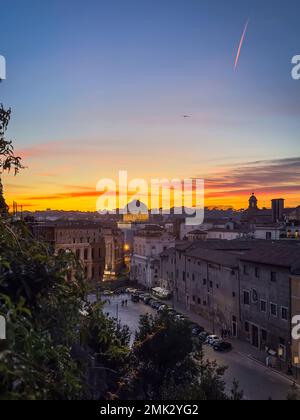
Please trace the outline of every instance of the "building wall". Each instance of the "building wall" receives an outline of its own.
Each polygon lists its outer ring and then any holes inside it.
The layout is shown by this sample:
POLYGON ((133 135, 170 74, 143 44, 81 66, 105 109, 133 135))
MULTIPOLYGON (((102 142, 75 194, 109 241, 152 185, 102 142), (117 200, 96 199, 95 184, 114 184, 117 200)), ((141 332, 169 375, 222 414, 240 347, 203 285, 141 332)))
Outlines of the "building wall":
MULTIPOLYGON (((241 312, 242 326, 242 336, 252 344, 257 347, 263 350, 267 347, 277 352, 280 346, 289 347, 290 335, 291 330, 290 319, 291 312, 290 303, 290 275, 287 269, 271 266, 246 262, 240 262, 240 279, 241 283, 240 288, 241 312), (271 314, 271 304, 277 305, 277 316, 271 314), (286 311, 286 320, 282 320, 282 310, 286 311), (245 298, 244 293, 249 293, 249 303, 245 298)), ((286 356, 290 358, 289 352, 287 349, 286 356)))
POLYGON ((116 279, 119 275, 121 271, 124 266, 124 235, 120 230, 116 229, 104 229, 105 253, 105 259, 104 280, 108 281, 116 279))
POLYGON ((174 252, 160 257, 160 273, 159 286, 170 291, 172 293, 174 293, 175 289, 175 249, 174 252))
MULTIPOLYGON (((300 314, 300 276, 293 276, 291 279, 291 319, 295 316, 299 316, 300 314)), ((292 361, 293 365, 300 369, 300 365, 299 363, 297 367, 294 363, 295 361, 295 357, 298 357, 300 362, 300 340, 293 340, 292 338, 292 361)))
POLYGON ((254 238, 260 240, 280 240, 281 229, 263 228, 256 228, 254 234, 254 238))
POLYGON ((134 250, 131 263, 131 279, 139 283, 149 289, 160 285, 159 281, 160 277, 160 268, 156 261, 161 253, 166 250, 175 246, 175 241, 173 237, 166 234, 149 236, 150 235, 137 235, 134 239, 134 250))
POLYGON ((214 325, 217 333, 220 328, 236 330, 237 336, 240 325, 239 302, 239 270, 194 258, 186 257, 182 252, 177 252, 176 267, 177 274, 176 279, 175 295, 178 303, 185 305, 187 309, 210 320, 214 325))
POLYGON ((103 280, 105 253, 104 240, 102 234, 101 228, 96 227, 94 228, 84 228, 56 227, 54 231, 55 250, 69 250, 75 254, 82 263, 85 273, 86 279, 90 281, 99 282, 103 280))
POLYGON ((213 239, 230 240, 234 240, 242 237, 244 235, 240 232, 230 231, 231 230, 225 231, 221 231, 215 230, 217 231, 208 231, 207 239, 213 239))

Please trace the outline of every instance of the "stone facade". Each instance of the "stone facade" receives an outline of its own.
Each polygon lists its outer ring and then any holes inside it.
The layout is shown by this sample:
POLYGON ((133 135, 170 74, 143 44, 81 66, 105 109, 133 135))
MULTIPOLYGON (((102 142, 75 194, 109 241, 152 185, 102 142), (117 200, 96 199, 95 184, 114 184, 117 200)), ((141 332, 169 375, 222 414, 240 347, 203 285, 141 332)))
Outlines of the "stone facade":
POLYGON ((150 289, 159 286, 160 272, 160 260, 158 256, 169 248, 172 248, 175 244, 175 238, 169 234, 164 232, 161 228, 152 226, 139 231, 134 238, 134 247, 131 265, 131 279, 139 283, 146 288, 150 289))
POLYGON ((273 265, 260 264, 249 261, 240 261, 240 272, 241 292, 240 297, 241 303, 242 327, 242 337, 248 341, 254 346, 263 350, 267 347, 277 352, 281 347, 283 350, 283 359, 289 358, 288 349, 288 343, 290 342, 291 330, 290 285, 290 271, 286 268, 273 266, 273 265))
POLYGON ((124 267, 124 236, 122 232, 118 229, 112 228, 103 229, 103 233, 105 245, 105 257, 104 280, 106 281, 113 280, 117 279, 121 271, 124 267))
POLYGON ((198 249, 189 249, 183 252, 178 250, 176 254, 175 287, 175 298, 178 303, 185 305, 186 308, 199 315, 211 321, 217 334, 221 328, 231 331, 232 335, 237 336, 238 334, 240 314, 239 311, 239 275, 237 258, 232 255, 224 256, 222 252, 200 248, 198 249))
POLYGON ((192 312, 197 314, 212 322, 216 333, 222 328, 230 329, 233 336, 249 341, 253 346, 262 350, 268 349, 279 355, 281 359, 290 362, 294 354, 299 352, 299 343, 294 343, 291 349, 291 319, 294 313, 300 315, 300 276, 295 275, 300 266, 300 248, 296 243, 292 245, 279 241, 271 242, 250 240, 245 241, 200 241, 196 243, 180 242, 174 248, 162 253, 160 257, 161 264, 160 271, 160 286, 170 289, 174 296, 174 301, 192 312))
MULTIPOLYGON (((291 309, 292 315, 291 313, 292 318, 296 316, 300 317, 300 276, 299 274, 291 277, 291 309)), ((292 363, 295 368, 300 369, 300 340, 298 340, 292 339, 292 363)))
POLYGON ((69 250, 75 254, 81 262, 85 272, 86 279, 95 283, 102 281, 104 269, 105 253, 104 240, 101 227, 99 225, 69 224, 55 225, 35 225, 33 228, 33 232, 36 237, 52 245, 56 251, 63 250, 69 250))

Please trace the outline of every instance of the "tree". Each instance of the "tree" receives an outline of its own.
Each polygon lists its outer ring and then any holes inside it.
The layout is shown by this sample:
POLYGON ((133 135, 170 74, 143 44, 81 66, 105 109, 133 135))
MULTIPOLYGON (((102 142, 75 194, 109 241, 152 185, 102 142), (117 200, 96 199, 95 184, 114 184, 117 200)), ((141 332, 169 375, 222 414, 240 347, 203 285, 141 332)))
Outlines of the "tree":
POLYGON ((129 359, 127 372, 120 384, 116 397, 122 399, 128 399, 137 398, 143 400, 227 400, 225 392, 225 384, 222 378, 226 369, 206 360, 200 348, 194 345, 189 324, 185 322, 176 322, 165 313, 155 318, 148 315, 141 317, 139 330, 136 336, 136 340, 129 359))
POLYGON ((244 396, 244 392, 240 390, 238 381, 234 380, 233 385, 231 391, 231 400, 236 401, 238 401, 243 400, 244 396))
MULTIPOLYGON (((31 232, 23 222, 15 222, 3 216, 0 220, 0 315, 5 317, 7 324, 7 340, 0 342, 0 399, 53 400, 69 400, 95 398, 104 398, 109 390, 116 390, 118 381, 122 373, 122 366, 129 351, 128 346, 129 339, 128 330, 104 316, 102 304, 90 305, 87 299, 89 289, 80 263, 71 252, 63 251, 56 253, 49 247, 32 236, 31 232), (95 393, 94 383, 101 385, 95 393)), ((0 106, 0 179, 4 171, 14 170, 15 175, 22 167, 20 158, 14 156, 12 142, 6 141, 4 136, 10 119, 11 111, 0 106)), ((2 185, 0 182, 0 214, 7 216, 8 209, 2 194, 2 185)))
POLYGON ((3 194, 3 187, 2 183, 1 176, 4 172, 10 172, 12 169, 16 175, 23 167, 21 163, 21 158, 14 155, 14 149, 11 141, 5 140, 5 135, 11 116, 11 109, 5 110, 2 104, 0 106, 0 216, 6 216, 8 213, 8 207, 5 201, 3 194))
POLYGON ((103 313, 102 303, 90 304, 87 299, 89 290, 80 264, 72 253, 64 251, 56 254, 44 244, 36 240, 22 222, 13 223, 8 219, 0 219, 0 314, 7 319, 7 341, 1 342, 0 353, 0 399, 61 400, 88 399, 104 399, 109 392, 116 392, 129 351, 129 336, 128 329, 107 318, 103 313), (67 273, 73 273, 72 279, 67 273))

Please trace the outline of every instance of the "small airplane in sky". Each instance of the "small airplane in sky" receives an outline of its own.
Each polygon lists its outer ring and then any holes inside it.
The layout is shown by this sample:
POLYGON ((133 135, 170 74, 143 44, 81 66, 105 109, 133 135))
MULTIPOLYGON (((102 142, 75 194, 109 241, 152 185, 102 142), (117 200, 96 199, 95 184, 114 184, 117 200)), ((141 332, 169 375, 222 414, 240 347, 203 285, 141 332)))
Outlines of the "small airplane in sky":
POLYGON ((183 118, 191 118, 191 116, 189 115, 183 115, 183 118))

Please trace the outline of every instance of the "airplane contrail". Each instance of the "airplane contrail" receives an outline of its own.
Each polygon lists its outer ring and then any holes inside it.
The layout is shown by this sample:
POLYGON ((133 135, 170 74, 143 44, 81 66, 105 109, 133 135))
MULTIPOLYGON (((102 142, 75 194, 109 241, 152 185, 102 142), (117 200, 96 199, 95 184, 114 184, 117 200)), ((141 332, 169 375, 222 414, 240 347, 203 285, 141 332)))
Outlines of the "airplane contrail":
POLYGON ((239 59, 243 45, 244 41, 247 31, 249 23, 249 19, 246 23, 242 36, 240 41, 239 46, 236 57, 234 65, 234 69, 236 70, 239 60, 239 59))

